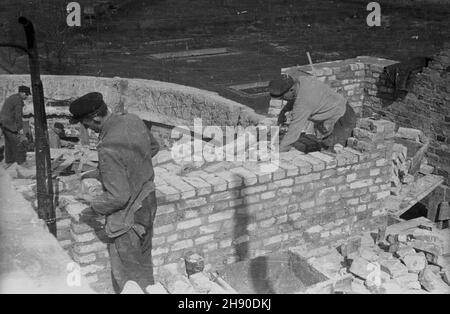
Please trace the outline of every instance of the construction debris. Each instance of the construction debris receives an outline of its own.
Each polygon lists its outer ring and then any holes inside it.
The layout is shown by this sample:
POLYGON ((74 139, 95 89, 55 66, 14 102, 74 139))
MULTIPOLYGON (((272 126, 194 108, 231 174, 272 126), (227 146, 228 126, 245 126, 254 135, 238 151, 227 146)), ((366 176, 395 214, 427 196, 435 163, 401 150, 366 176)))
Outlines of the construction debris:
MULTIPOLYGON (((381 230, 376 234, 378 242, 363 241, 361 246, 351 261, 348 270, 354 277, 351 286, 351 293, 365 294, 369 292, 374 293, 394 294, 401 293, 450 293, 450 285, 449 281, 450 265, 448 238, 449 234, 432 227, 433 223, 424 218, 401 222, 391 226, 386 230, 381 230), (396 250, 391 249, 395 244, 396 250)), ((342 253, 347 254, 347 250, 341 250, 342 253)), ((346 243, 342 247, 346 247, 346 243)))
POLYGON ((408 128, 399 128, 399 129, 395 136, 395 143, 393 147, 392 159, 391 186, 391 193, 394 195, 399 195, 403 185, 409 185, 415 182, 415 175, 420 172, 426 175, 430 174, 434 171, 433 167, 427 165, 427 161, 424 157, 429 145, 429 140, 424 135, 422 131, 408 128))

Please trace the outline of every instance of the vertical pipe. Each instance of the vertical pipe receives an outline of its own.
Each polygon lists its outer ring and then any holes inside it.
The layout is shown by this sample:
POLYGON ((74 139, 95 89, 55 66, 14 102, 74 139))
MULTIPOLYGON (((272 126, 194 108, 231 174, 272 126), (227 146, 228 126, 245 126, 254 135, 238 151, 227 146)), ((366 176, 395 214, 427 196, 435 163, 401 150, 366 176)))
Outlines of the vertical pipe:
POLYGON ((57 233, 56 226, 56 214, 55 216, 53 185, 49 144, 47 124, 45 109, 43 87, 40 77, 39 55, 36 42, 34 26, 29 20, 24 17, 19 17, 19 23, 23 25, 26 36, 31 78, 35 126, 35 143, 37 190, 38 210, 39 218, 45 221, 50 232, 56 237, 57 233))

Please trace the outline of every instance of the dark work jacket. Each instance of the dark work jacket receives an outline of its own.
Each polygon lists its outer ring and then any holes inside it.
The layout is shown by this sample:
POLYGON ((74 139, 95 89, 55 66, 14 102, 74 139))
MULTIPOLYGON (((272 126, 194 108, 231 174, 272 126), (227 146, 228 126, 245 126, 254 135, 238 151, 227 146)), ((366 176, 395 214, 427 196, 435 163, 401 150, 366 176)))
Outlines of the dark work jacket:
POLYGON ((6 99, 2 108, 0 112, 0 125, 5 128, 12 132, 16 133, 23 129, 23 112, 24 102, 19 94, 14 94, 6 99))
POLYGON ((105 122, 99 135, 98 153, 99 159, 99 171, 100 179, 103 185, 104 193, 94 200, 91 205, 94 211, 106 216, 106 231, 109 237, 117 237, 127 232, 135 226, 134 215, 141 206, 142 202, 154 189, 154 172, 151 158, 159 151, 159 145, 152 135, 150 131, 138 116, 131 114, 112 114, 105 122))

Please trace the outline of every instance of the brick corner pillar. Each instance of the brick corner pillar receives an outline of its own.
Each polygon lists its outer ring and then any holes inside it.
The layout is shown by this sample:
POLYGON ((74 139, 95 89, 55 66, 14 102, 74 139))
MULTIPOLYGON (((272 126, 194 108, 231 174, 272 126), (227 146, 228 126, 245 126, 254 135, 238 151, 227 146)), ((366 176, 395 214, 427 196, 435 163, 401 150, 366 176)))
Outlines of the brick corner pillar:
POLYGON ((373 227, 377 227, 387 224, 388 213, 385 204, 386 198, 390 196, 392 164, 391 162, 393 150, 396 124, 386 120, 376 120, 369 118, 363 118, 358 120, 357 124, 352 137, 348 139, 348 146, 361 153, 360 159, 369 169, 369 180, 371 183, 367 197, 370 198, 371 203, 369 204, 372 220, 368 226, 373 227))

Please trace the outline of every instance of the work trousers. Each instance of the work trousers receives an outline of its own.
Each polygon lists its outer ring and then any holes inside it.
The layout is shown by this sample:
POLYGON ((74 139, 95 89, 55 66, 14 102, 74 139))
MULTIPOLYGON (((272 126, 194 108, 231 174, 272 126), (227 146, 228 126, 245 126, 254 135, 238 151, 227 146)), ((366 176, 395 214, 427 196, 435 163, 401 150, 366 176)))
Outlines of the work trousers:
POLYGON ((113 239, 113 241, 108 247, 111 262, 112 278, 114 289, 118 294, 122 291, 127 281, 134 281, 145 291, 146 287, 154 284, 152 256, 151 254, 152 248, 153 224, 157 208, 156 195, 153 191, 143 202, 141 208, 135 214, 135 224, 144 227, 146 233, 142 234, 134 229, 130 229, 127 233, 113 239))
POLYGON ((2 128, 3 135, 5 140, 5 148, 4 152, 5 156, 5 163, 10 164, 17 162, 19 164, 23 164, 26 160, 26 149, 25 144, 17 133, 12 132, 6 128, 2 128))
POLYGON ((333 148, 335 144, 341 144, 342 146, 346 146, 347 139, 352 136, 353 129, 356 127, 357 117, 352 107, 347 103, 346 108, 345 114, 335 123, 334 128, 331 134, 323 140, 323 145, 327 148, 333 148))

